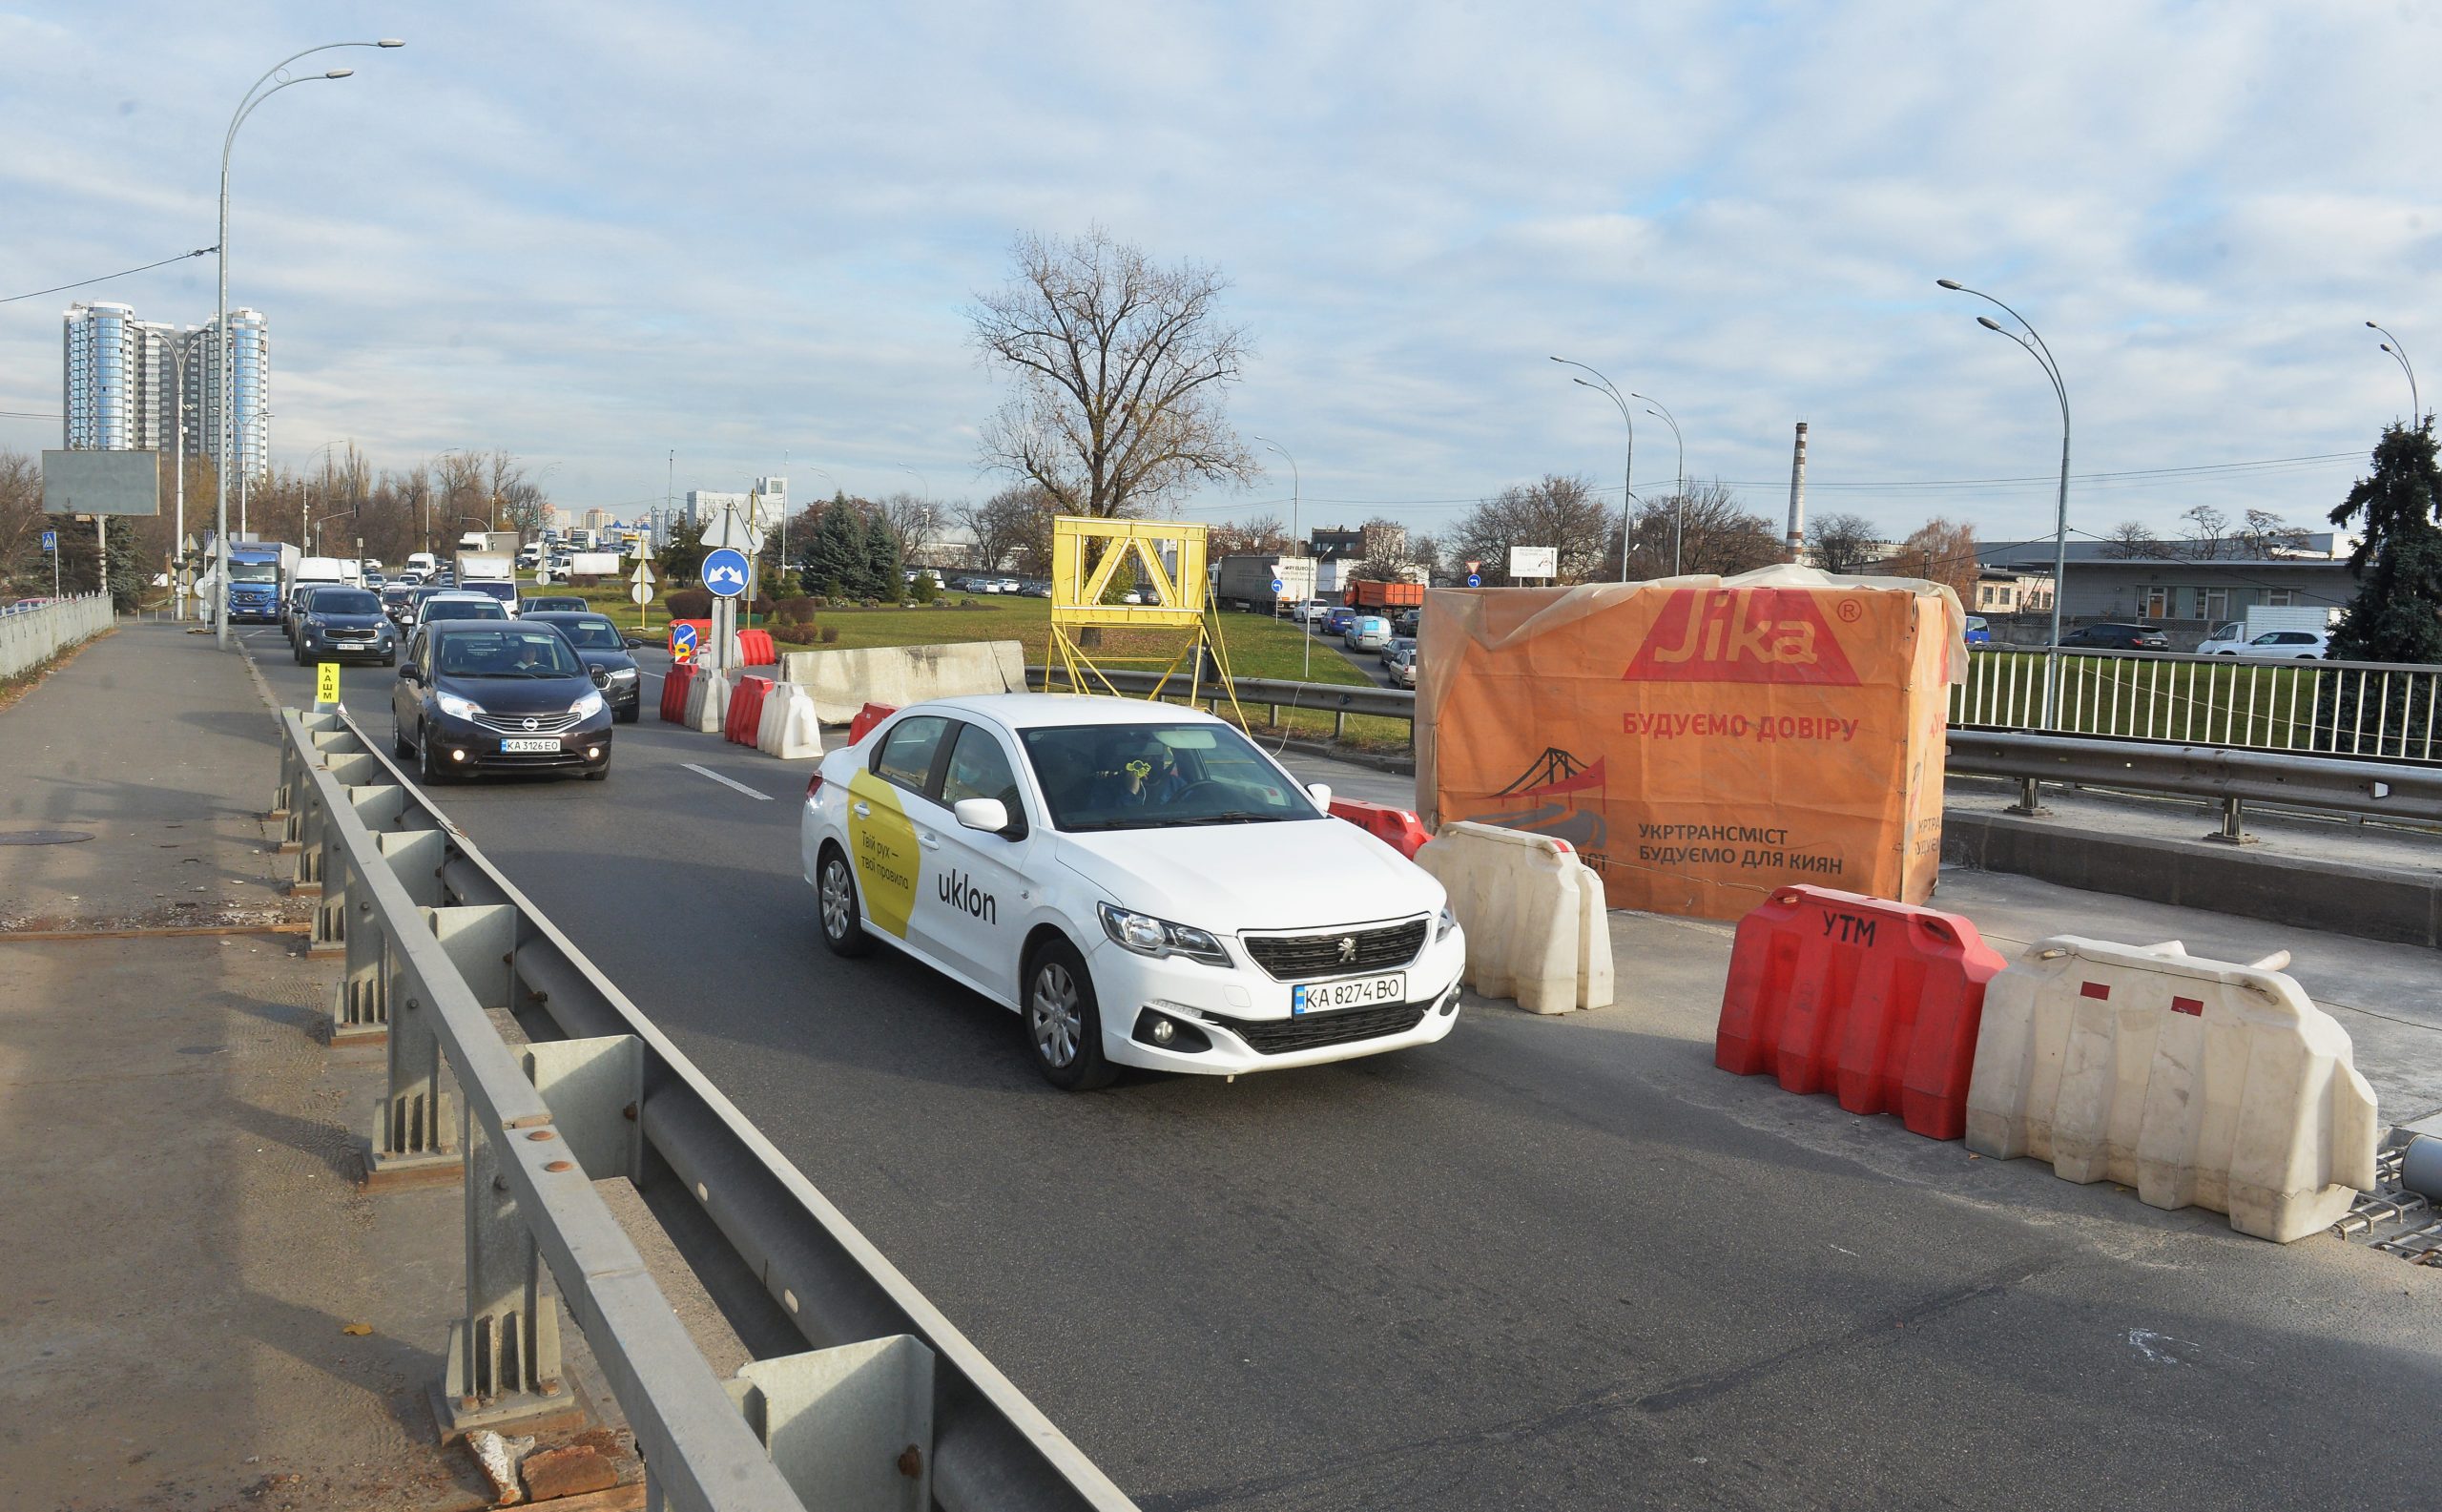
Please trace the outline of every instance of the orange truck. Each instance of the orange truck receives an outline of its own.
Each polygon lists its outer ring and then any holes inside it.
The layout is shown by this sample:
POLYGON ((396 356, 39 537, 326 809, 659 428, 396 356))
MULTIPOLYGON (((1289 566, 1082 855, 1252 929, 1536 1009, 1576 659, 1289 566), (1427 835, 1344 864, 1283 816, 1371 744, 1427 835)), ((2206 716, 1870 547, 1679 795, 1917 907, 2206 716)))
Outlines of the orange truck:
POLYGON ((1400 609, 1420 607, 1424 601, 1425 588, 1419 584, 1402 581, 1357 580, 1351 585, 1345 601, 1352 607, 1365 609, 1400 609))

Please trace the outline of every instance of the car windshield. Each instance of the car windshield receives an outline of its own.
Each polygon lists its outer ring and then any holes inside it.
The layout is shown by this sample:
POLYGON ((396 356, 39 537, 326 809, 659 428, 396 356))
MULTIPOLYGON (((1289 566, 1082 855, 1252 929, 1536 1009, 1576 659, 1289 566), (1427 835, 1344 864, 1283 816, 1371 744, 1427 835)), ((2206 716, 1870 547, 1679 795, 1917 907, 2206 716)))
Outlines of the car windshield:
POLYGON ((1023 740, 1055 826, 1066 831, 1096 831, 1293 820, 1322 818, 1306 796, 1237 732, 1222 725, 1177 723, 1032 728, 1023 732, 1023 740))
POLYGON ((229 564, 231 581, 241 582, 264 582, 275 581, 279 575, 278 564, 266 561, 259 562, 233 561, 229 564))
POLYGON ((373 614, 380 612, 380 600, 375 593, 362 590, 318 590, 312 597, 313 612, 324 614, 373 614))
POLYGON ((564 639, 551 629, 507 627, 495 630, 457 631, 444 636, 436 650, 439 672, 447 676, 481 679, 545 678, 583 675, 581 665, 564 639))
POLYGON ((423 610, 425 620, 457 619, 507 619, 506 611, 497 601, 470 599, 438 599, 427 601, 423 610))
POLYGON ((564 623, 560 626, 574 645, 582 649, 590 649, 617 651, 626 649, 624 639, 618 631, 604 619, 587 619, 564 623))

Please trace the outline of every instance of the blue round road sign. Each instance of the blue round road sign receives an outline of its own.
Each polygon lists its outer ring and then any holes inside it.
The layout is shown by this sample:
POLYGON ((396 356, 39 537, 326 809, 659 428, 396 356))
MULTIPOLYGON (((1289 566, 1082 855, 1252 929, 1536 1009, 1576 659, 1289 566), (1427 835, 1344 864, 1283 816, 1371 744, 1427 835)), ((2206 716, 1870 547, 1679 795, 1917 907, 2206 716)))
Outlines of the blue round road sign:
POLYGON ((1477 573, 1469 573, 1465 582, 1469 588, 1480 588, 1481 584, 1480 575, 1477 573))
POLYGON ((693 625, 681 622, 673 628, 673 645, 675 652, 684 652, 692 655, 698 644, 698 632, 693 625))
POLYGON ((717 596, 734 597, 743 592, 747 586, 749 564, 745 554, 734 549, 723 548, 712 551, 703 559, 702 579, 705 588, 717 596))
POLYGON ((1284 590, 1284 581, 1276 577, 1270 582, 1272 590, 1276 595, 1284 590))

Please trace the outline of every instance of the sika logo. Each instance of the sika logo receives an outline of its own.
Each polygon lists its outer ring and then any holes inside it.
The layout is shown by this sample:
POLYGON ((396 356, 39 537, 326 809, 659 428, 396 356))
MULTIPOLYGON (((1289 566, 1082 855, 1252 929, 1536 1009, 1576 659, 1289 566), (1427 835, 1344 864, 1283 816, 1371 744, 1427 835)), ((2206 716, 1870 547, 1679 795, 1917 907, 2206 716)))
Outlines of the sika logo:
POLYGON ((1855 685, 1859 679, 1824 616, 1823 606, 1813 592, 1805 590, 1759 589, 1737 591, 1683 589, 1674 590, 1624 674, 1625 681, 1774 682, 1855 685))

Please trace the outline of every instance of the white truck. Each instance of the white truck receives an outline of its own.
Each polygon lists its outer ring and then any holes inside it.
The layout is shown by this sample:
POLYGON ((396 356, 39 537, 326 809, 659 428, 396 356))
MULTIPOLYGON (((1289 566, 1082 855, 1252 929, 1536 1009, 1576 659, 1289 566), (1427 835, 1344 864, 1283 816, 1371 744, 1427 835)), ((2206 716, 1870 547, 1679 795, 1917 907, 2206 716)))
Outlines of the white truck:
POLYGON ((2329 630, 2335 612, 2329 608, 2317 606, 2254 606, 2245 610, 2243 620, 2217 625, 2197 648, 2196 654, 2244 654, 2246 647, 2260 635, 2274 632, 2301 632, 2322 633, 2329 630))
POLYGON ((572 582, 592 579, 615 579, 621 575, 623 559, 618 553, 604 551, 575 551, 569 557, 564 574, 572 582))
POLYGON ((511 614, 515 614, 517 599, 514 558, 507 552, 488 551, 479 552, 463 551, 458 555, 455 586, 458 590, 480 592, 499 599, 511 614))

